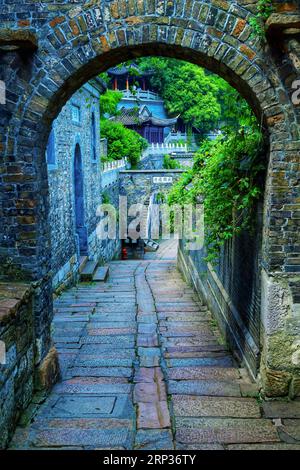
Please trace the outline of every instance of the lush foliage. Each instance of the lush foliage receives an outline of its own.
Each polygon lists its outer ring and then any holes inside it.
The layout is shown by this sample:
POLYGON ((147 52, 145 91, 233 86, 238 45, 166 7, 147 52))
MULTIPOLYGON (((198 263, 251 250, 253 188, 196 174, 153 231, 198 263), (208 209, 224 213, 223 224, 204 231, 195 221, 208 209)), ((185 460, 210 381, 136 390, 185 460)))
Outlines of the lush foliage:
POLYGON ((118 160, 127 157, 129 160, 132 166, 135 166, 139 160, 142 152, 148 146, 148 142, 144 139, 136 132, 127 128, 121 124, 107 119, 101 119, 101 136, 107 139, 108 145, 108 160, 118 160))
POLYGON ((180 166, 178 162, 174 159, 169 156, 170 155, 165 155, 163 161, 163 168, 166 169, 175 169, 180 168, 180 166))
POLYGON ((125 127, 122 123, 118 123, 106 118, 106 116, 116 116, 118 113, 118 105, 122 97, 122 93, 117 91, 107 90, 100 98, 100 110, 102 118, 101 121, 101 137, 106 138, 108 146, 108 153, 107 160, 118 160, 127 157, 133 167, 135 166, 139 160, 142 152, 148 145, 147 141, 141 137, 138 133, 125 127))
POLYGON ((193 203, 203 201, 204 207, 205 229, 205 241, 207 248, 207 261, 214 261, 218 255, 220 248, 226 241, 244 230, 250 230, 254 219, 253 215, 257 199, 261 196, 261 178, 264 167, 261 156, 263 145, 262 137, 259 129, 252 126, 247 128, 241 128, 239 132, 230 132, 214 141, 204 141, 196 156, 193 169, 187 171, 179 181, 174 185, 169 194, 168 201, 169 205, 193 203))
POLYGON ((249 21, 253 31, 252 36, 253 38, 258 37, 262 39, 265 38, 265 23, 266 21, 274 10, 273 1, 271 0, 258 0, 256 7, 257 12, 256 12, 255 16, 251 17, 249 21))

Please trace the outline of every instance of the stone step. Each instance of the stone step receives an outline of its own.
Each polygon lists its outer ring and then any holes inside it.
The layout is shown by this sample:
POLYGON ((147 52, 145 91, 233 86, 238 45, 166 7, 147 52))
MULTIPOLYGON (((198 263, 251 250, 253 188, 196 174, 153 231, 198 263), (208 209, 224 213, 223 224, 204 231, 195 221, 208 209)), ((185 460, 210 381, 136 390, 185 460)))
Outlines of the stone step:
POLYGON ((88 261, 84 267, 81 273, 80 278, 81 281, 84 282, 92 281, 93 279, 93 277, 97 267, 97 261, 90 260, 92 261, 88 261))
POLYGON ((80 256, 79 261, 79 273, 81 273, 86 265, 88 261, 88 256, 80 256))
POLYGON ((98 267, 93 277, 93 281, 98 282, 104 282, 107 280, 109 273, 109 266, 100 266, 102 267, 98 267))

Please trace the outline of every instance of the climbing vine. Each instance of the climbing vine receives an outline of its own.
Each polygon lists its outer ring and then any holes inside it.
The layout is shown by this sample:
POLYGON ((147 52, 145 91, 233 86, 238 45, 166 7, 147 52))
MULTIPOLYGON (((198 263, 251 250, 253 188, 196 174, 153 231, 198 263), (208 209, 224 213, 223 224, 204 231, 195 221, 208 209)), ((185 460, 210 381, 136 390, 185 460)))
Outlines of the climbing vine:
POLYGON ((256 14, 250 18, 249 22, 252 28, 252 37, 254 38, 258 37, 264 40, 265 36, 265 22, 274 11, 273 0, 258 0, 256 7, 256 14))
POLYGON ((251 128, 241 127, 238 133, 230 131, 215 141, 204 141, 196 156, 193 168, 186 172, 183 176, 173 187, 168 196, 169 205, 178 204, 196 203, 203 199, 204 209, 205 231, 205 243, 207 250, 206 261, 214 262, 219 254, 221 246, 228 240, 246 230, 252 230, 256 203, 262 194, 261 183, 263 172, 265 167, 262 158, 263 142, 262 135, 258 128, 251 128))
POLYGON ((110 197, 107 191, 103 191, 102 194, 102 204, 111 204, 111 203, 110 197))

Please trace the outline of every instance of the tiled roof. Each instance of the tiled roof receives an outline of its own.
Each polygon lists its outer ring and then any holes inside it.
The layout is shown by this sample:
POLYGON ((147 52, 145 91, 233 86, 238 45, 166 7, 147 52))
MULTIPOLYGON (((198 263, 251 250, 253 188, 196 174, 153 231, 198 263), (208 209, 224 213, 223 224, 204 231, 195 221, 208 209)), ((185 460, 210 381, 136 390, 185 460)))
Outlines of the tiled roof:
POLYGON ((152 74, 151 70, 147 71, 142 71, 137 64, 130 64, 129 66, 125 66, 124 64, 119 65, 121 66, 114 67, 109 69, 108 72, 109 75, 117 76, 121 76, 130 73, 130 71, 134 71, 136 70, 138 72, 137 75, 146 76, 148 76, 152 74))

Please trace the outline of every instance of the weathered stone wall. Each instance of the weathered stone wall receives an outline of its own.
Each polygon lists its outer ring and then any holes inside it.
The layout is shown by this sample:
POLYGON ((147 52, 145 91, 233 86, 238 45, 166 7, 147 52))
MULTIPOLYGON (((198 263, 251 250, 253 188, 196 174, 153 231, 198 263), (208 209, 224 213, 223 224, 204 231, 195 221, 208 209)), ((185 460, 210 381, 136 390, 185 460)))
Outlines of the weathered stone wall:
POLYGON ((172 159, 174 159, 179 165, 183 167, 192 168, 193 166, 194 158, 194 154, 190 154, 189 156, 180 156, 182 155, 173 156, 172 159))
MULTIPOLYGON (((35 305, 37 298, 41 297, 43 306, 45 304, 44 295, 41 286, 18 283, 0 283, 0 449, 5 448, 9 441, 19 419, 30 403, 35 393, 37 401, 41 400, 58 379, 60 374, 57 352, 51 345, 50 339, 48 344, 42 344, 40 340, 36 338, 37 322, 36 313, 39 307, 35 305), (49 351, 41 364, 42 355, 44 350, 49 351)), ((47 338, 48 334, 42 337, 47 338)))
POLYGON ((282 279, 277 284, 269 279, 265 271, 260 269, 261 261, 261 213, 258 207, 255 234, 243 233, 232 241, 227 243, 221 251, 219 260, 216 266, 206 263, 204 259, 206 255, 205 249, 196 251, 187 251, 185 239, 180 241, 178 256, 178 266, 187 281, 191 283, 201 298, 205 300, 217 320, 223 334, 231 348, 244 363, 252 375, 262 387, 262 392, 268 396, 284 396, 288 395, 292 398, 300 395, 299 352, 299 285, 297 281, 288 283, 288 279, 282 279), (271 360, 277 369, 270 374, 266 374, 265 365, 265 357, 271 360), (266 308, 265 302, 270 305, 273 314, 269 317, 265 316, 266 308), (291 364, 288 369, 283 370, 287 363, 291 364), (270 335, 273 342, 268 342, 270 335), (266 350, 266 344, 271 348, 266 350))

